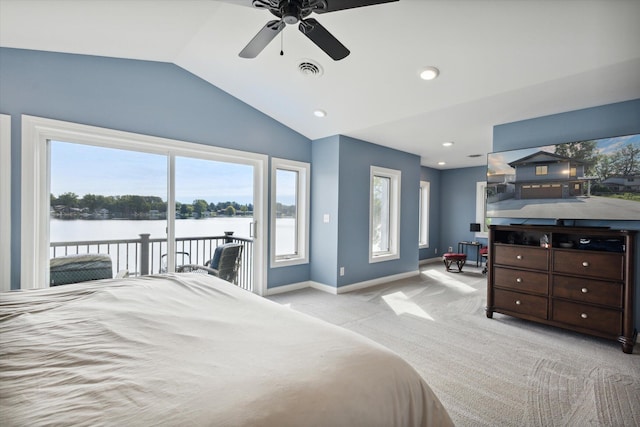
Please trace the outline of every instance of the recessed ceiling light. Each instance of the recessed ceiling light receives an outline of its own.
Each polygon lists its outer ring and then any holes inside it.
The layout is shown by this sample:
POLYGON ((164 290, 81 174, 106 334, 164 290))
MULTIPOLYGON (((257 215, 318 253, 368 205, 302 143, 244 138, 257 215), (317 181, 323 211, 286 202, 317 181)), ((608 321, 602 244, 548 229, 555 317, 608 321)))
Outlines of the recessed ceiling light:
POLYGON ((319 109, 318 109, 313 112, 313 114, 317 117, 322 118, 326 116, 327 115, 326 111, 319 109))
POLYGON ((445 142, 441 144, 445 147, 449 147, 453 145, 454 143, 455 142, 447 141, 449 142, 445 142))
POLYGON ((432 80, 438 77, 439 73, 439 69, 435 67, 431 66, 426 67, 421 70, 420 74, 420 78, 424 80, 432 80))
POLYGON ((446 162, 442 161, 441 161, 436 164, 440 165, 441 165, 441 166, 446 164, 446 162))

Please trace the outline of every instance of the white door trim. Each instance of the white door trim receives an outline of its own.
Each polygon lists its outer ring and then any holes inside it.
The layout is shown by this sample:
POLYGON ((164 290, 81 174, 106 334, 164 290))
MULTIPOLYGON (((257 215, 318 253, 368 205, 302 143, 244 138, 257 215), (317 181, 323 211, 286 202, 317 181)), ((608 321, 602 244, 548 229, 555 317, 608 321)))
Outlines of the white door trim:
POLYGON ((11 178, 11 115, 0 114, 0 292, 9 291, 11 284, 11 178))

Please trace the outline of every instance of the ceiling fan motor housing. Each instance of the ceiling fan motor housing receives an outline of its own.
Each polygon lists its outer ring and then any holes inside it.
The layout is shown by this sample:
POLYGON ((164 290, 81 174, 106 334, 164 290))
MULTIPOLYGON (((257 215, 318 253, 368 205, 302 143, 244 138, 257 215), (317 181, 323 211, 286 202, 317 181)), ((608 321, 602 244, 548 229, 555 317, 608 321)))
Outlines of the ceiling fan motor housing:
POLYGON ((252 6, 261 9, 267 9, 279 19, 268 22, 238 55, 243 58, 254 58, 288 25, 299 23, 298 29, 308 38, 333 59, 337 61, 342 59, 349 55, 349 50, 314 18, 306 18, 313 12, 321 14, 323 13, 398 1, 399 0, 252 0, 252 6))

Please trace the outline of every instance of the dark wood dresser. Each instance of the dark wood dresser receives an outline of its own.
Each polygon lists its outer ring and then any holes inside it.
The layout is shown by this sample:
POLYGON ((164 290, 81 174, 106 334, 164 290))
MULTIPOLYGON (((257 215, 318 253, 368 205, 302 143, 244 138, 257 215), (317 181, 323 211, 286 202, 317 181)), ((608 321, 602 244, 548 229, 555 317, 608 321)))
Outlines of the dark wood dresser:
POLYGON ((491 225, 489 235, 489 259, 486 316, 492 318, 495 312, 588 334, 620 341, 624 353, 632 353, 637 333, 634 327, 633 305, 634 289, 634 275, 633 268, 635 231, 613 230, 605 228, 524 225, 491 225))

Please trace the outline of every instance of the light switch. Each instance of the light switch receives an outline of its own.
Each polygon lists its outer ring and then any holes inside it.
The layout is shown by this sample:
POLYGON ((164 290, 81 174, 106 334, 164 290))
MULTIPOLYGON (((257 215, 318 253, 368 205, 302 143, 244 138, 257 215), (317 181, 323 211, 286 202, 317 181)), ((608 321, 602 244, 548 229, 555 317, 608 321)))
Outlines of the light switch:
POLYGON ((330 215, 328 214, 324 214, 323 217, 323 222, 325 223, 329 223, 330 221, 330 215))

